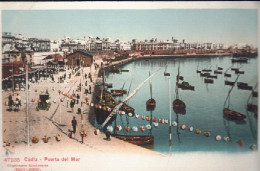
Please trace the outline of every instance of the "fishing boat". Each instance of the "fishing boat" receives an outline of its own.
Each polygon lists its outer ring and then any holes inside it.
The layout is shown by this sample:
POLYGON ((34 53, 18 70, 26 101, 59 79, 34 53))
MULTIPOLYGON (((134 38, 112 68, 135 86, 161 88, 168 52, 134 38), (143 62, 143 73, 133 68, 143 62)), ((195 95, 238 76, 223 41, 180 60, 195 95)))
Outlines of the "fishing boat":
POLYGON ((213 79, 205 78, 204 81, 204 83, 212 83, 210 84, 214 83, 214 80, 213 79))
POLYGON ((246 71, 235 70, 235 74, 244 74, 245 72, 246 71))
POLYGON ((224 77, 231 77, 231 74, 225 73, 224 72, 224 77))
POLYGON ((227 85, 234 86, 235 84, 235 82, 225 80, 225 85, 227 85))
MULTIPOLYGON (((150 92, 150 96, 151 98, 147 100, 146 104, 147 110, 148 111, 150 111, 151 109, 151 111, 155 109, 156 103, 155 99, 153 99, 152 94, 152 84, 150 78, 149 80, 149 84, 150 92)), ((150 77, 150 73, 149 71, 149 75, 150 77)))
POLYGON ((202 73, 200 72, 202 71, 198 70, 199 64, 197 67, 196 73, 202 73))
POLYGON ((176 76, 176 79, 183 80, 184 80, 184 77, 182 76, 176 76), (177 77, 178 77, 178 78, 177 79, 177 77))
MULTIPOLYGON (((116 106, 122 102, 118 101, 114 101, 116 100, 114 99, 111 92, 107 91, 108 86, 105 82, 105 69, 103 68, 103 64, 101 64, 102 80, 102 86, 101 87, 97 87, 97 89, 100 89, 97 94, 96 100, 94 108, 97 123, 100 124, 104 122, 111 112, 115 107, 116 106)), ((131 112, 134 113, 134 109, 129 106, 125 104, 122 104, 122 106, 121 110, 126 112, 129 113, 131 112)), ((111 121, 112 122, 115 117, 113 117, 111 121)))
POLYGON ((239 70, 239 68, 231 68, 232 72, 233 71, 239 70))
MULTIPOLYGON (((230 109, 229 107, 230 103, 230 95, 234 87, 234 84, 229 91, 226 99, 224 103, 224 107, 223 111, 224 117, 225 117, 231 120, 235 120, 239 121, 245 119, 246 117, 246 116, 240 113, 230 109)), ((239 75, 238 75, 235 81, 235 83, 237 82, 239 75)))
POLYGON ((208 78, 212 78, 217 79, 218 78, 217 75, 210 75, 206 77, 208 78))
POLYGON ((165 68, 164 76, 171 76, 169 75, 171 74, 166 72, 167 68, 167 64, 165 68))
POLYGON ((214 74, 222 74, 222 71, 214 70, 214 74))
POLYGON ((193 90, 194 92, 195 88, 195 87, 190 85, 188 82, 184 81, 182 83, 178 83, 177 85, 179 89, 180 88, 183 90, 193 90))
MULTIPOLYGON (((117 138, 121 139, 130 143, 138 145, 148 145, 153 144, 154 140, 154 137, 151 135, 146 136, 132 135, 119 135, 115 133, 113 134, 115 135, 111 135, 117 138)), ((158 70, 149 77, 142 82, 136 89, 121 102, 114 107, 114 108, 105 121, 102 123, 101 128, 102 129, 110 122, 111 118, 115 117, 122 106, 132 97, 133 97, 144 84, 147 81, 153 76, 157 73, 158 73, 159 70, 158 70)), ((152 122, 152 120, 149 121, 152 122)), ((127 114, 126 116, 128 117, 127 114)), ((152 116, 151 117, 152 119, 152 116)))
POLYGON ((235 54, 234 52, 232 56, 235 57, 256 57, 258 55, 257 52, 236 52, 235 54))
POLYGON ((201 71, 200 75, 201 77, 205 77, 210 76, 210 73, 202 73, 201 71))
POLYGON ((130 143, 132 144, 139 145, 153 145, 154 143, 154 136, 149 135, 147 136, 142 136, 126 135, 112 134, 113 137, 117 138, 130 143))
POLYGON ((247 110, 251 112, 257 113, 258 111, 258 106, 254 104, 248 103, 247 106, 247 110))
POLYGON ((112 97, 113 96, 124 96, 122 95, 127 94, 127 90, 123 89, 125 90, 111 90, 112 97))
POLYGON ((253 88, 253 87, 248 85, 247 83, 241 82, 237 82, 237 85, 238 89, 245 90, 252 90, 253 88))
MULTIPOLYGON (((254 99, 258 96, 255 97, 254 95, 254 91, 253 89, 248 99, 247 106, 247 110, 256 114, 258 113, 258 106, 257 105, 253 103, 254 99)), ((254 88, 255 90, 256 88, 258 84, 259 83, 257 83, 254 88)))
POLYGON ((233 58, 232 61, 232 63, 238 62, 239 63, 247 63, 248 61, 248 59, 246 58, 239 58, 237 59, 233 58))
POLYGON ((204 69, 201 71, 206 72, 211 72, 213 70, 209 69, 204 69))
POLYGON ((176 114, 185 114, 186 112, 186 107, 185 103, 181 100, 180 101, 178 89, 179 85, 179 76, 180 64, 178 68, 178 73, 176 81, 176 85, 175 90, 176 98, 173 102, 173 109, 176 114))

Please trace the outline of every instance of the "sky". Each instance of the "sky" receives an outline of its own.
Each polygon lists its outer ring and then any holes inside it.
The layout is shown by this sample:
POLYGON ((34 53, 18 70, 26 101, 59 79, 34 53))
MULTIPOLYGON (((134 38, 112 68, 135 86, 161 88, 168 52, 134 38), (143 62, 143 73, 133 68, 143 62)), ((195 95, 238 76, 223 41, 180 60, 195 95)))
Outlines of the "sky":
POLYGON ((104 38, 110 37, 113 40, 118 39, 121 41, 130 41, 136 39, 141 41, 147 39, 156 38, 159 40, 170 40, 174 37, 180 41, 184 39, 188 42, 212 42, 229 44, 242 43, 257 45, 258 24, 257 9, 164 9, 162 10, 2 10, 2 32, 6 32, 19 33, 30 37, 54 39, 61 39, 67 36, 76 39, 90 36, 104 38))

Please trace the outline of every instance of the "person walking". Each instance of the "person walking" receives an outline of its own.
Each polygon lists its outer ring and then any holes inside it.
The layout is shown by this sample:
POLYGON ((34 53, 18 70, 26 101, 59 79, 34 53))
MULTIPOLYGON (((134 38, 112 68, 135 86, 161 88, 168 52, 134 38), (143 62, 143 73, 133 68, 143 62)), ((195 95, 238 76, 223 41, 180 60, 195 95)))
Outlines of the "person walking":
POLYGON ((76 130, 77 122, 75 118, 75 116, 74 116, 72 121, 71 121, 73 129, 74 137, 75 137, 76 130))
POLYGON ((91 86, 89 84, 89 94, 91 94, 91 86))
POLYGON ((70 103, 70 107, 72 108, 72 114, 74 111, 75 100, 73 98, 70 103))

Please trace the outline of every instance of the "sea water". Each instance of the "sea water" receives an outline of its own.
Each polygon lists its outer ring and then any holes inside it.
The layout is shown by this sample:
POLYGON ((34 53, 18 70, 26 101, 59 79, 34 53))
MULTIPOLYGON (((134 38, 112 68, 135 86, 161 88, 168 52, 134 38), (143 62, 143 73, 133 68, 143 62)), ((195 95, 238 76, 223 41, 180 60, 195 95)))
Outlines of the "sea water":
MULTIPOLYGON (((114 84, 112 89, 127 89, 130 93, 142 83, 151 74, 159 70, 151 79, 152 89, 152 96, 156 101, 156 106, 155 110, 151 112, 146 110, 146 101, 151 97, 150 92, 149 80, 141 88, 141 89, 126 103, 135 109, 135 113, 140 115, 138 119, 134 117, 129 117, 126 115, 117 115, 116 125, 121 125, 123 129, 116 134, 129 135, 154 135, 154 143, 153 150, 163 153, 174 152, 214 151, 229 152, 242 152, 251 151, 250 146, 254 144, 257 145, 257 117, 251 112, 247 112, 247 108, 248 98, 251 103, 257 104, 257 98, 249 98, 251 91, 238 89, 235 84, 230 96, 230 108, 247 116, 244 122, 237 123, 233 121, 229 121, 223 118, 223 109, 225 100, 232 86, 224 85, 224 80, 235 81, 237 75, 234 71, 230 71, 230 67, 238 68, 246 73, 239 76, 238 82, 245 82, 254 87, 258 81, 258 58, 250 58, 248 62, 243 64, 231 62, 232 57, 228 56, 221 57, 201 58, 183 58, 161 59, 142 59, 136 60, 121 66, 121 69, 130 71, 119 74, 109 73, 106 77, 106 82, 114 84), (142 115, 160 118, 169 119, 169 96, 170 94, 171 123, 175 121, 179 123, 177 127, 171 127, 171 134, 172 140, 171 149, 169 146, 169 124, 165 124, 159 123, 158 127, 152 126, 151 130, 146 130, 142 133, 139 128, 137 133, 132 130, 128 132, 124 130, 124 126, 136 127, 145 126, 153 122, 141 119, 142 115), (180 67, 180 74, 190 85, 195 86, 195 91, 178 89, 179 98, 186 103, 186 114, 175 114, 172 107, 172 103, 176 96, 175 90, 176 88, 176 76, 178 72, 178 67, 180 67), (204 83, 204 77, 200 77, 196 70, 208 69, 212 69, 211 75, 217 67, 223 67, 222 74, 218 74, 213 84, 208 84, 204 83), (225 70, 233 76, 229 78, 224 77, 225 70), (223 138, 229 136, 232 140, 226 143, 223 138), (218 141, 215 140, 215 135, 220 135, 222 140, 218 141), (180 129, 180 124, 186 124, 186 130, 180 129), (209 137, 204 136, 204 131, 211 132, 209 137), (196 135, 195 129, 200 129, 202 133, 196 135), (243 141, 243 146, 240 146, 237 141, 243 141), (191 126, 194 128, 192 132, 187 129, 191 126), (170 73, 170 76, 164 76, 164 72, 170 73)), ((127 95, 115 99, 119 100, 123 100, 127 95)))

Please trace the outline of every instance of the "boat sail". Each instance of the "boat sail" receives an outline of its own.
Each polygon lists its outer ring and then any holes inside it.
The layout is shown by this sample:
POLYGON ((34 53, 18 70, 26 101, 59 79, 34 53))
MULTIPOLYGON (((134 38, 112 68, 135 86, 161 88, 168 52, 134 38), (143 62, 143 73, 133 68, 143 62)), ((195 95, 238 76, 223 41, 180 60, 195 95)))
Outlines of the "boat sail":
MULTIPOLYGON (((147 111, 151 111, 155 109, 156 103, 155 99, 153 99, 152 94, 152 86, 151 79, 149 79, 150 94, 151 98, 149 100, 148 99, 146 103, 147 111)), ((149 71, 149 75, 150 77, 150 73, 149 71)))
MULTIPOLYGON (((229 91, 226 99, 224 103, 224 106, 223 113, 225 117, 231 120, 242 120, 246 118, 246 116, 242 114, 230 109, 229 107, 230 103, 230 95, 234 87, 234 84, 231 89, 229 91), (228 102, 228 103, 227 107, 225 107, 227 102, 228 102)), ((235 83, 237 82, 239 75, 238 75, 235 81, 235 83)))
MULTIPOLYGON (((158 73, 160 69, 159 69, 155 72, 141 83, 136 89, 121 102, 114 107, 112 111, 103 123, 102 122, 101 129, 102 129, 107 126, 110 122, 111 119, 115 117, 120 109, 123 105, 126 102, 138 92, 138 91, 144 84, 146 82, 157 73, 158 73)), ((153 144, 154 142, 154 138, 152 135, 144 136, 126 135, 121 135, 115 134, 111 136, 113 136, 120 139, 128 142, 134 144, 138 145, 142 145, 153 144)), ((151 122, 150 123, 151 125, 151 122)))
POLYGON ((180 67, 180 63, 178 69, 178 74, 176 78, 176 85, 175 90, 176 98, 173 102, 173 109, 176 114, 185 114, 186 112, 186 107, 185 103, 181 100, 180 100, 178 92, 179 79, 180 67))
MULTIPOLYGON (((105 82, 105 70, 104 72, 103 64, 101 64, 102 84, 100 92, 100 95, 97 96, 96 101, 94 108, 94 109, 96 116, 96 120, 98 124, 102 124, 109 115, 116 105, 120 104, 121 102, 116 101, 113 97, 112 93, 111 93, 108 91, 107 90, 105 82)), ((127 105, 128 104, 123 104, 121 110, 123 110, 126 112, 133 111, 133 108, 127 105)))

